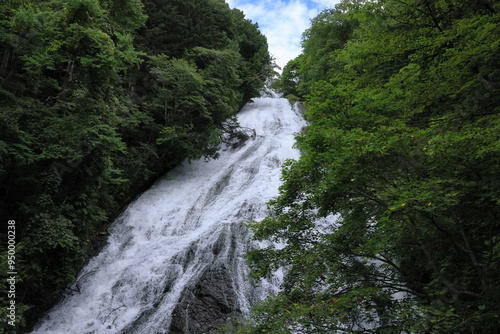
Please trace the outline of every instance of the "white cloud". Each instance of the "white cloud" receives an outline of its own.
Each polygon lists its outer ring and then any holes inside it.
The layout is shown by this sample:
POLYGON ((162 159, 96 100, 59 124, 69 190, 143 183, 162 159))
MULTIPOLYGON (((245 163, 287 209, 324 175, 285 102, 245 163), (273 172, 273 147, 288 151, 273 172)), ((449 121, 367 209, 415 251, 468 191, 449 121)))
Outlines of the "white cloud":
POLYGON ((276 63, 282 68, 287 64, 289 60, 293 59, 301 53, 301 47, 300 45, 302 34, 310 25, 310 19, 314 18, 323 8, 332 7, 340 1, 330 0, 242 0, 226 0, 231 8, 237 8, 241 10, 245 13, 246 18, 258 24, 262 33, 267 37, 270 52, 276 59, 276 63))
POLYGON ((309 1, 318 5, 323 8, 333 8, 335 4, 339 3, 341 1, 323 0, 309 0, 309 1))

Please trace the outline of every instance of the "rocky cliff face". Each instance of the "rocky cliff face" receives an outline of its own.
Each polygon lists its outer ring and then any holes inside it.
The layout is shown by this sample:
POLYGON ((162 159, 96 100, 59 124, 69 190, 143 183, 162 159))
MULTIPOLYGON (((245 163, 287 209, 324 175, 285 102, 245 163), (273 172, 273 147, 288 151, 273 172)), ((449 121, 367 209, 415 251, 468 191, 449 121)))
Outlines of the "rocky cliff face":
MULTIPOLYGON (((207 268, 199 280, 192 286, 184 291, 177 305, 172 313, 172 319, 169 330, 169 334, 212 334, 221 333, 217 330, 222 326, 244 315, 247 305, 242 305, 242 299, 237 296, 245 293, 247 288, 241 284, 250 284, 243 279, 245 274, 242 270, 241 247, 247 243, 241 241, 246 239, 247 231, 235 223, 227 232, 222 234, 212 250, 215 257, 214 263, 207 268)), ((244 298, 251 302, 251 295, 244 298)))
POLYGON ((182 296, 181 300, 174 310, 169 333, 174 334, 214 334, 219 333, 218 328, 228 323, 232 320, 242 316, 242 311, 237 304, 237 297, 234 289, 230 271, 226 266, 222 265, 221 267, 209 270, 205 273, 200 281, 189 291, 182 296))

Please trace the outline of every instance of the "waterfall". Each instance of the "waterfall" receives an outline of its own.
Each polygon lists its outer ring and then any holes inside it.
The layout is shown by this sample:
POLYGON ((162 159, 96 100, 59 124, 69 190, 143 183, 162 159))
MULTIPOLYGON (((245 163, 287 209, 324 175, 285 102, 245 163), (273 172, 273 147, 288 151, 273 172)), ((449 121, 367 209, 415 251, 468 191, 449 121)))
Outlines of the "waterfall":
POLYGON ((261 97, 246 105, 238 114, 240 126, 255 129, 255 135, 240 144, 222 148, 218 159, 207 161, 202 159, 172 170, 133 202, 111 226, 107 246, 86 265, 64 299, 45 315, 32 333, 71 334, 138 333, 214 333, 219 326, 248 313, 251 304, 277 289, 273 282, 265 282, 256 286, 246 279, 248 269, 242 255, 256 245, 249 242, 249 233, 243 224, 250 220, 262 220, 266 214, 266 202, 278 194, 281 172, 280 167, 285 160, 298 158, 299 152, 293 148, 295 133, 300 131, 306 124, 297 108, 292 108, 287 100, 281 98, 261 97))

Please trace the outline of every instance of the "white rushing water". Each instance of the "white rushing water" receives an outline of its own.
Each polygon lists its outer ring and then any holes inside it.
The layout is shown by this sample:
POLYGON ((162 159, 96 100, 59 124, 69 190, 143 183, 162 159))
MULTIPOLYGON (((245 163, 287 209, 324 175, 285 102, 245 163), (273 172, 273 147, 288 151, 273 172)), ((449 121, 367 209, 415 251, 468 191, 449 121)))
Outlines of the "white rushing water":
POLYGON ((262 284, 256 289, 246 278, 248 271, 242 256, 250 247, 247 229, 240 223, 265 218, 266 202, 278 194, 282 163, 288 158, 298 159, 299 153, 293 146, 295 133, 300 131, 306 124, 296 107, 292 109, 287 99, 264 97, 255 99, 240 112, 238 118, 241 126, 255 129, 256 136, 236 148, 221 150, 219 159, 209 161, 199 160, 174 169, 131 204, 111 226, 108 244, 81 272, 70 293, 44 317, 32 333, 68 334, 87 333, 169 333, 176 312, 182 313, 184 326, 181 333, 198 333, 200 321, 194 322, 189 315, 190 309, 196 302, 187 297, 196 294, 203 296, 202 290, 204 283, 223 276, 225 285, 232 293, 221 291, 220 295, 231 300, 232 310, 226 310, 228 317, 245 314, 253 300, 263 298, 274 286, 262 284), (214 274, 224 272, 222 276, 214 274))

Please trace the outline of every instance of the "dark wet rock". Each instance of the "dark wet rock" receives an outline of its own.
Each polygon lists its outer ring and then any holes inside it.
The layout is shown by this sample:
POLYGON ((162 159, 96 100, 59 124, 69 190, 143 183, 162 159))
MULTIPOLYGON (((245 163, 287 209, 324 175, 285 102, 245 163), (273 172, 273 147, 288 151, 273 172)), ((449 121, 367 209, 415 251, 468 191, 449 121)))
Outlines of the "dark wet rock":
POLYGON ((169 332, 171 334, 212 334, 221 333, 217 330, 222 326, 241 316, 242 312, 237 305, 237 297, 233 287, 230 272, 225 266, 208 270, 199 281, 191 290, 184 293, 174 311, 169 332))
POLYGON ((244 145, 250 139, 254 140, 256 137, 256 133, 255 129, 246 127, 234 127, 236 128, 227 129, 222 139, 226 146, 230 147, 234 149, 244 145))

